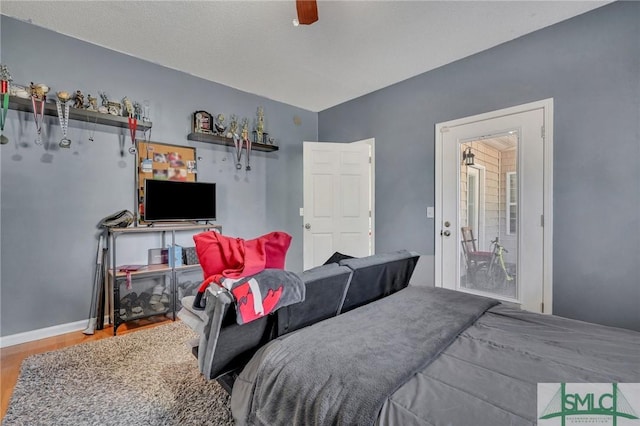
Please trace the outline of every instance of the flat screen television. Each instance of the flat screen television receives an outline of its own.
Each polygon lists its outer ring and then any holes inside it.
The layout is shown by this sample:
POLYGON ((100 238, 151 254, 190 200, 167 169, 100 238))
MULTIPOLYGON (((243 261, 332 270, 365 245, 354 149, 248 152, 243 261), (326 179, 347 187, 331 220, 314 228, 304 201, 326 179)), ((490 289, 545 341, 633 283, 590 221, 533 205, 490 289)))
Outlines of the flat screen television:
POLYGON ((200 221, 214 221, 216 217, 216 184, 204 182, 188 182, 146 179, 144 183, 144 200, 142 220, 146 222, 200 221))

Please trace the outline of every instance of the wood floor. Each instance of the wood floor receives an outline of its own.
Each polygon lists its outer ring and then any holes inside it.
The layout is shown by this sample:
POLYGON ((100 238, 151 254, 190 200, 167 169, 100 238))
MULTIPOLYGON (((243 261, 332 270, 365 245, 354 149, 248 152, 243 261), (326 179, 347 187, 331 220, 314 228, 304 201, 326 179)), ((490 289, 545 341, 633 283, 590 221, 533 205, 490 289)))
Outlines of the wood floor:
MULTIPOLYGON (((0 349, 0 362, 1 370, 0 375, 1 419, 5 416, 15 384, 19 375, 21 365, 23 360, 30 355, 56 350, 81 343, 113 337, 113 327, 106 324, 104 330, 96 330, 94 335, 86 335, 79 331, 8 347, 0 349)), ((172 320, 162 316, 158 316, 123 324, 118 329, 118 335, 167 323, 172 320)))

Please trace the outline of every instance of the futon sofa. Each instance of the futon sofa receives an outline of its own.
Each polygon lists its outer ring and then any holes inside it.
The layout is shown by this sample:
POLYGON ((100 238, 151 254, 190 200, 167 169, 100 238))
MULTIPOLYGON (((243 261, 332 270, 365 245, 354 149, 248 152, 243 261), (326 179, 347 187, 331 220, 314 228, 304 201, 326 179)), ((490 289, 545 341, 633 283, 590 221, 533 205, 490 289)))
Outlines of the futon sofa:
POLYGON ((275 338, 354 309, 406 288, 420 256, 416 253, 403 250, 393 253, 377 254, 362 258, 344 259, 307 270, 299 275, 305 286, 305 298, 302 302, 283 307, 268 315, 242 325, 237 325, 233 296, 226 289, 213 285, 208 288, 204 297, 206 301, 204 311, 193 307, 194 295, 182 298, 182 307, 177 316, 198 333, 200 338, 193 345, 193 353, 197 357, 200 371, 207 379, 217 379, 229 393, 237 375, 259 348, 275 338))

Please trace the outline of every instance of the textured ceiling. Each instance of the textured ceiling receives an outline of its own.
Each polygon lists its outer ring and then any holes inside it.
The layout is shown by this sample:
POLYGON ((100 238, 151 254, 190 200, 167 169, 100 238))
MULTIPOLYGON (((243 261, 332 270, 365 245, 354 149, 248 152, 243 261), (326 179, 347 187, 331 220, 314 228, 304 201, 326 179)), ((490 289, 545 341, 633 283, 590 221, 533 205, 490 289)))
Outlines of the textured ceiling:
POLYGON ((294 1, 11 1, 1 0, 0 13, 64 34, 238 89, 313 111, 319 111, 395 83, 601 6, 609 1, 318 1, 319 21, 309 26, 293 27, 292 21, 296 13, 294 1))

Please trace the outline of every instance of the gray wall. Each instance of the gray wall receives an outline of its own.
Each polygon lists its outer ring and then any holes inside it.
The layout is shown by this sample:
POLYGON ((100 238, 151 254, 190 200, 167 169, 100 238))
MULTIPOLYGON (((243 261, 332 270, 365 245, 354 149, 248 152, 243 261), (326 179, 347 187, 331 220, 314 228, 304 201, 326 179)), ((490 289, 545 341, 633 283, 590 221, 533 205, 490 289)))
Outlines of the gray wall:
POLYGON ((349 141, 372 137, 376 138, 376 249, 380 252, 404 248, 427 254, 434 254, 434 222, 425 216, 425 208, 434 204, 434 127, 436 123, 552 97, 554 101, 554 218, 553 257, 554 313, 566 317, 640 330, 640 281, 638 270, 640 247, 640 80, 640 2, 617 2, 604 7, 319 113, 319 140, 349 141))
MULTIPOLYGON (((30 81, 46 83, 55 91, 79 89, 96 96, 99 89, 116 99, 151 100, 152 141, 195 147, 200 158, 198 181, 218 183, 218 221, 227 235, 249 238, 274 230, 283 230, 294 236, 287 260, 287 269, 302 269, 302 228, 298 210, 302 203, 302 140, 317 140, 317 114, 223 86, 2 16, 1 21, 1 61, 8 66, 16 84, 28 85, 30 81), (254 119, 258 105, 264 106, 266 130, 277 139, 281 149, 274 153, 253 152, 251 173, 236 172, 230 149, 216 145, 187 141, 193 111, 203 109, 213 113, 236 114, 254 119), (293 116, 301 117, 302 125, 294 125, 293 116)), ((97 233, 96 225, 100 219, 120 209, 134 210, 134 157, 127 152, 130 142, 128 130, 98 125, 94 143, 88 141, 91 124, 73 121, 69 125, 69 136, 73 143, 70 150, 60 150, 56 144, 62 136, 56 117, 49 117, 45 124, 45 146, 34 145, 35 132, 32 116, 9 109, 5 131, 11 142, 1 147, 1 273, 0 336, 83 320, 88 316, 97 233)), ((123 251, 122 263, 146 262, 147 242, 135 240, 123 251)))
MULTIPOLYGON (((640 128, 640 27, 640 3, 616 3, 317 114, 245 93, 7 18, 1 17, 1 62, 9 66, 16 83, 45 82, 55 90, 107 91, 114 98, 150 99, 154 126, 150 140, 197 147, 201 180, 218 182, 219 221, 226 234, 249 238, 278 228, 294 235, 286 267, 298 271, 302 266, 302 222, 297 209, 302 206, 302 140, 350 141, 376 137, 376 248, 378 252, 406 248, 432 257, 435 238, 433 220, 426 219, 425 207, 434 204, 434 123, 551 97, 555 99, 554 234, 554 313, 604 324, 640 329, 640 287, 636 273, 640 246, 640 128), (186 140, 194 109, 253 117, 257 105, 265 106, 267 131, 277 137, 281 150, 273 154, 255 153, 250 175, 235 172, 230 149, 186 140), (299 127, 293 124, 295 114, 303 120, 299 127)), ((48 119, 45 131, 52 143, 43 147, 32 144, 35 133, 30 115, 10 110, 5 133, 12 142, 0 148, 1 209, 0 336, 83 320, 88 314, 98 220, 121 208, 133 209, 133 158, 126 152, 129 131, 99 126, 93 144, 87 141, 91 125, 71 121, 69 135, 74 142, 71 150, 61 151, 56 146, 61 134, 55 118, 48 119)), ((128 262, 144 261, 147 247, 142 242, 124 251, 128 262)))

